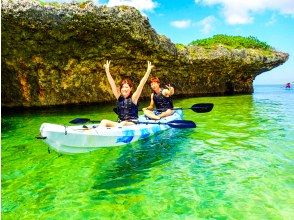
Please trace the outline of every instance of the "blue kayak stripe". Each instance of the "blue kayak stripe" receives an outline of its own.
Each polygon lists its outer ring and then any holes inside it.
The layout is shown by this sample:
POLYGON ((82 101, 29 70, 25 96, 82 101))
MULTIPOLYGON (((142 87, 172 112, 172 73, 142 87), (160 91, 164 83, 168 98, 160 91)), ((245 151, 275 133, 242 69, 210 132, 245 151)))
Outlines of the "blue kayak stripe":
POLYGON ((148 129, 144 128, 145 129, 141 129, 141 134, 140 138, 143 138, 141 139, 146 138, 149 136, 150 136, 150 131, 149 133, 148 129))
POLYGON ((121 143, 119 142, 126 143, 130 143, 134 137, 134 130, 125 130, 124 132, 123 130, 123 135, 125 136, 118 137, 116 141, 116 143, 121 143))

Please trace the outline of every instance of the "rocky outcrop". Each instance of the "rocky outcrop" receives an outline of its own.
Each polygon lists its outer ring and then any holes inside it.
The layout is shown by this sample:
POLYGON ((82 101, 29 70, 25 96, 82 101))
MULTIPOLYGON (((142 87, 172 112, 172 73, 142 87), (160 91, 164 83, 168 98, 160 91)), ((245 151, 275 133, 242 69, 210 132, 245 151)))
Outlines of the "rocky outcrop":
MULTIPOLYGON (((96 7, 89 2, 77 4, 47 5, 32 1, 28 3, 6 1, 2 1, 2 49, 1 54, 2 78, 1 82, 2 94, 2 106, 44 106, 65 104, 105 102, 115 100, 107 81, 103 66, 106 60, 112 60, 110 71, 117 82, 124 77, 129 77, 137 84, 146 71, 147 59, 156 66, 152 73, 162 79, 163 83, 170 83, 175 87, 177 96, 195 96, 249 93, 253 92, 252 83, 257 75, 269 70, 284 63, 288 58, 288 54, 274 51, 266 51, 255 49, 228 49, 220 45, 214 48, 207 49, 195 46, 177 46, 164 36, 159 36, 151 26, 147 18, 142 16, 135 8, 124 6, 108 8, 104 6, 96 7)), ((149 97, 150 93, 149 86, 145 86, 142 96, 149 97)))

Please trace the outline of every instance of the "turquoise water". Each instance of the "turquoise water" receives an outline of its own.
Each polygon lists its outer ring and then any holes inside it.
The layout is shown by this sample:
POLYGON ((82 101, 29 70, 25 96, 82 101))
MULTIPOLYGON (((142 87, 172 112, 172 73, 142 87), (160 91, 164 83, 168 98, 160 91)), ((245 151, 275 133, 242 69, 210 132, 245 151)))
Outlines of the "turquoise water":
POLYGON ((294 219, 293 203, 294 199, 294 159, 294 90, 285 90, 279 86, 256 86, 254 95, 179 99, 174 101, 176 106, 189 107, 196 103, 211 102, 216 106, 210 113, 199 114, 187 109, 183 118, 195 121, 198 127, 194 130, 170 130, 148 139, 121 147, 100 149, 90 153, 74 155, 61 155, 52 150, 48 153, 48 145, 34 138, 38 133, 40 125, 44 122, 64 124, 76 117, 86 117, 97 120, 104 118, 115 119, 111 105, 69 108, 2 113, 2 219, 9 219, 294 219))

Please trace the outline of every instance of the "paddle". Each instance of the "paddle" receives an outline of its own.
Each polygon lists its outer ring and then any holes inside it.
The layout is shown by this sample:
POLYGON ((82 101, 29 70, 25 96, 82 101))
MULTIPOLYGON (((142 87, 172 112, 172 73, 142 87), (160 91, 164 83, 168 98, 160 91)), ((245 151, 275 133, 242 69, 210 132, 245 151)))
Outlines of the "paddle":
POLYGON ((180 110, 190 109, 194 111, 195 112, 199 113, 203 113, 210 112, 213 108, 214 104, 212 103, 197 103, 199 104, 195 104, 190 108, 173 108, 173 110, 182 109, 180 110))
POLYGON ((86 118, 76 118, 72 120, 68 123, 75 124, 83 124, 91 122, 92 123, 99 123, 102 121, 91 121, 90 119, 86 118))
MULTIPOLYGON (((199 113, 203 113, 210 112, 213 108, 214 104, 212 103, 197 103, 199 104, 194 104, 192 107, 188 108, 172 108, 172 110, 179 110, 177 109, 183 110, 190 109, 194 111, 195 112, 199 113)), ((117 108, 113 108, 113 110, 117 115, 118 113, 117 108)), ((158 109, 156 110, 160 110, 162 109, 158 109)), ((143 110, 138 110, 141 111, 143 110)))
MULTIPOLYGON (((172 120, 174 121, 166 122, 148 122, 132 121, 136 124, 151 124, 166 125, 170 126, 172 128, 178 128, 182 129, 187 128, 195 128, 196 126, 196 125, 193 121, 185 120, 172 120)), ((93 121, 87 118, 77 118, 72 120, 68 123, 75 124, 81 124, 90 123, 88 122, 97 123, 101 121, 93 121)))
POLYGON ((196 128, 196 124, 192 121, 186 120, 172 120, 174 121, 166 122, 135 122, 133 123, 140 124, 151 124, 166 125, 170 126, 172 128, 177 128, 181 129, 188 128, 196 128))

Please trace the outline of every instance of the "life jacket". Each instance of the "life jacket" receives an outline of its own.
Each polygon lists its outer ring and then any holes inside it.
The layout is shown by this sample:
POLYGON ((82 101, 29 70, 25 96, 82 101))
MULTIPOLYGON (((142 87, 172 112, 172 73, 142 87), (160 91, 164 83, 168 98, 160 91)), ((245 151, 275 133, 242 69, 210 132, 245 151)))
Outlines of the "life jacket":
POLYGON ((138 106, 133 103, 130 95, 128 98, 124 98, 123 96, 120 96, 117 101, 117 107, 119 120, 123 121, 126 120, 130 120, 137 119, 138 117, 138 106))
POLYGON ((162 89, 161 89, 159 94, 155 94, 157 93, 153 92, 153 99, 155 106, 157 110, 157 111, 162 112, 166 111, 168 109, 172 109, 173 107, 173 103, 171 98, 169 97, 164 96, 162 93, 162 89))

